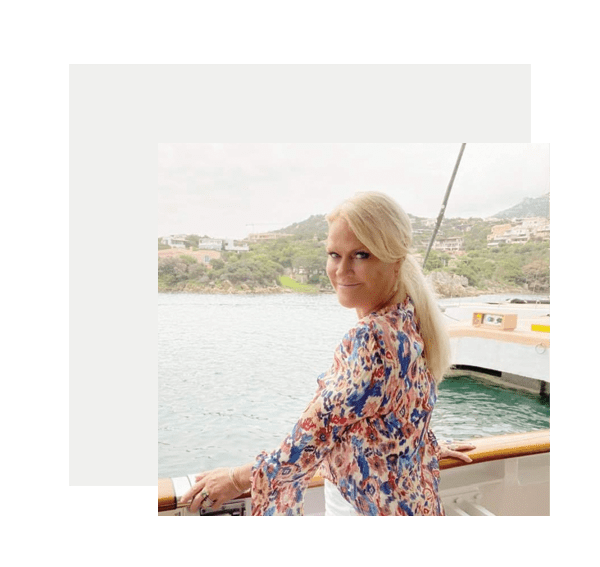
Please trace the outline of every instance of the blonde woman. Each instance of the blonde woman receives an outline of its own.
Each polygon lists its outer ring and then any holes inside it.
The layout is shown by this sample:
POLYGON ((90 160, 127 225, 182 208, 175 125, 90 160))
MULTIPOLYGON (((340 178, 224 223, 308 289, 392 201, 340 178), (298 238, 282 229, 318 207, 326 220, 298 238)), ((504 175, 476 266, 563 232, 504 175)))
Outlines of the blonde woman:
POLYGON ((260 453, 255 462, 233 469, 218 469, 197 475, 195 484, 182 499, 193 513, 200 508, 216 510, 229 500, 251 488, 253 515, 302 515, 305 489, 317 470, 325 479, 326 515, 445 515, 439 495, 439 461, 440 455, 471 459, 459 452, 473 446, 444 447, 443 454, 429 426, 437 395, 437 387, 450 363, 449 342, 440 311, 418 265, 410 253, 411 229, 409 218, 393 200, 384 194, 369 192, 356 195, 331 212, 327 219, 329 224, 327 273, 341 305, 356 310, 358 322, 344 337, 335 351, 331 368, 319 377, 316 394, 290 433, 276 451, 260 453))

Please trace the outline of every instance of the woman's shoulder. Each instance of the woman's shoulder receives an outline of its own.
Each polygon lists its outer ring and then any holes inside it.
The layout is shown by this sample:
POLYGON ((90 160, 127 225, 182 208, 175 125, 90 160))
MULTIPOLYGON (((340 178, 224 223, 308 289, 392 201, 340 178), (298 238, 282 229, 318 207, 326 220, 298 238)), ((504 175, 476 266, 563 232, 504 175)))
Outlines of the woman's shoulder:
POLYGON ((366 327, 372 330, 401 330, 408 325, 411 326, 415 319, 415 313, 414 304, 408 295, 403 302, 390 305, 371 313, 360 320, 361 325, 358 327, 366 327))
POLYGON ((400 318, 394 315, 392 311, 385 314, 374 313, 360 319, 345 335, 342 343, 346 348, 346 350, 351 350, 350 345, 367 347, 370 345, 374 346, 379 344, 385 336, 396 335, 401 331, 400 318))
POLYGON ((416 331, 416 324, 414 306, 410 297, 407 297, 402 303, 394 304, 373 312, 359 319, 352 328, 348 330, 344 337, 344 341, 356 341, 365 342, 370 338, 391 335, 397 336, 399 333, 412 334, 416 331))

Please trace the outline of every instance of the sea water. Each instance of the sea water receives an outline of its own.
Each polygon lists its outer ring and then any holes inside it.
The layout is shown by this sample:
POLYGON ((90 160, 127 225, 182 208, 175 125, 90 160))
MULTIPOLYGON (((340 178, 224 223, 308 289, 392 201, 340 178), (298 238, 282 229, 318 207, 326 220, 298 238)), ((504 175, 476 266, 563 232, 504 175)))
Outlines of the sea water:
MULTIPOLYGON (((355 311, 341 307, 333 294, 311 295, 297 294, 244 295, 173 294, 158 293, 158 477, 180 476, 221 466, 235 466, 252 460, 259 451, 277 448, 315 393, 317 376, 330 366, 334 349, 344 334, 356 321, 355 311)), ((432 427, 438 438, 461 439, 549 428, 549 402, 538 396, 492 385, 469 377, 448 377, 441 384, 438 401, 432 417, 432 427)))

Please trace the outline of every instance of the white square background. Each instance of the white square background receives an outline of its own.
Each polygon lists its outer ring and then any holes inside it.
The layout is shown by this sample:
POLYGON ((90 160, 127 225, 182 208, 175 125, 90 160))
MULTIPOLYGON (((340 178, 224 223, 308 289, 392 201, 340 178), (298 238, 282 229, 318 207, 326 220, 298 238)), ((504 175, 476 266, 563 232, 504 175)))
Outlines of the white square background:
POLYGON ((70 390, 70 485, 155 485, 156 476, 157 389, 155 251, 152 247, 157 221, 157 144, 166 140, 289 142, 319 142, 343 139, 365 142, 465 141, 527 142, 530 135, 530 69, 528 65, 292 66, 72 66, 70 74, 70 390), (453 85, 450 105, 438 85, 453 85), (96 241, 90 235, 104 235, 96 241))

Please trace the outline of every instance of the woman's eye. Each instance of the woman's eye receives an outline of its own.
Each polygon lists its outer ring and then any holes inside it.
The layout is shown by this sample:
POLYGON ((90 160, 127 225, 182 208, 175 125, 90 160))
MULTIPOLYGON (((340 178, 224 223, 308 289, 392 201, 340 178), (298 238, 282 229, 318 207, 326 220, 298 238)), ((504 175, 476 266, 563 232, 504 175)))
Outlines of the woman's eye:
POLYGON ((358 259, 368 259, 370 255, 369 253, 365 252, 358 252, 357 251, 356 256, 358 259))
POLYGON ((328 252, 328 255, 332 258, 337 258, 340 256, 337 253, 333 252, 328 252))

